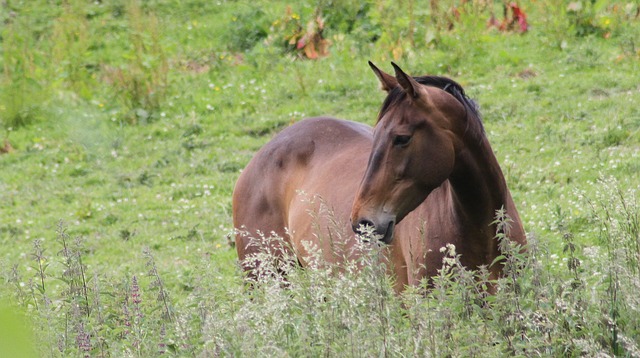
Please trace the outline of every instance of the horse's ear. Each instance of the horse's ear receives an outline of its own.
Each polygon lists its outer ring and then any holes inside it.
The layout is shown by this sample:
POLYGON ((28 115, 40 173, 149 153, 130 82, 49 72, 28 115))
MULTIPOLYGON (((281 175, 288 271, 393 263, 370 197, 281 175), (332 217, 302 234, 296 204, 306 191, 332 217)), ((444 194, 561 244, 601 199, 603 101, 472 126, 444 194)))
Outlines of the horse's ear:
POLYGON ((395 75, 397 82, 405 91, 412 98, 417 98, 420 92, 419 91, 421 85, 410 76, 403 72, 401 68, 396 64, 392 61, 392 65, 395 71, 395 75))
POLYGON ((378 78, 381 84, 381 89, 387 92, 391 91, 394 88, 398 86, 398 82, 395 77, 382 71, 370 61, 367 61, 369 65, 378 78))

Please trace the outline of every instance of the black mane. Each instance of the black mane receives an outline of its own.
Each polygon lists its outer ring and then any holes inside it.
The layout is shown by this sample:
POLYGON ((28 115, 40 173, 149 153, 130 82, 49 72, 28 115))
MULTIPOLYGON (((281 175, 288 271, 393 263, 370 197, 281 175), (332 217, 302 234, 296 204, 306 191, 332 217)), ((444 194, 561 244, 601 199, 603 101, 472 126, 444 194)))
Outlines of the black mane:
MULTIPOLYGON (((480 133, 484 133, 484 129, 477 104, 465 94, 465 92, 462 86, 453 80, 445 77, 437 76, 421 76, 417 77, 413 77, 419 84, 435 87, 443 90, 450 94, 460 102, 464 106, 467 113, 467 119, 476 123, 467 123, 467 127, 474 124, 478 124, 480 133)), ((381 108, 378 118, 378 122, 390 108, 395 105, 398 104, 406 98, 406 92, 400 87, 396 87, 390 91, 381 108)))

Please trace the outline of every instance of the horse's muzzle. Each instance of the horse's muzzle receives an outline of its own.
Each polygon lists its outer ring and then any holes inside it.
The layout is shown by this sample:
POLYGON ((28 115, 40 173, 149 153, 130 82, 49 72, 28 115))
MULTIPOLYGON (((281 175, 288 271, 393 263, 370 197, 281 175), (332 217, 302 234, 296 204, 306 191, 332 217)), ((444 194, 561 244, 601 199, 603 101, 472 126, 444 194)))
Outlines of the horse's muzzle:
POLYGON ((355 223, 352 223, 352 228, 355 233, 362 236, 364 240, 368 240, 372 238, 378 238, 382 242, 386 244, 390 244, 393 238, 393 234, 395 226, 395 220, 389 220, 382 224, 377 224, 370 220, 365 218, 362 218, 355 223))

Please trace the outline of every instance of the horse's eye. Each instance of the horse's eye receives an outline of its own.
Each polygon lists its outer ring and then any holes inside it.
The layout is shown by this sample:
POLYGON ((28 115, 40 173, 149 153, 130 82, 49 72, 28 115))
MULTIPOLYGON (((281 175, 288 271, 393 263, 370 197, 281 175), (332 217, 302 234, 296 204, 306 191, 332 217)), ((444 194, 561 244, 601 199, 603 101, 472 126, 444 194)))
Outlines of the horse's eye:
POLYGON ((396 146, 400 146, 402 147, 407 146, 411 139, 411 136, 409 135, 396 135, 393 139, 393 145, 396 146))

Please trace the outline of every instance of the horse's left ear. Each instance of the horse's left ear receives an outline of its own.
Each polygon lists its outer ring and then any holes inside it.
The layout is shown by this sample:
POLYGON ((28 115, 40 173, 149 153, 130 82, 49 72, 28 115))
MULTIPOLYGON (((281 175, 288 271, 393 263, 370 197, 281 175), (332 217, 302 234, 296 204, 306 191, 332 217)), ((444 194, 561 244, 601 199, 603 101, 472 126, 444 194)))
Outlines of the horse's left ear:
POLYGON ((394 67, 395 73, 396 78, 398 83, 405 91, 412 98, 417 98, 420 92, 419 91, 421 85, 410 76, 403 72, 403 71, 398 65, 391 61, 392 66, 394 67))
POLYGON ((391 91, 391 90, 399 85, 395 77, 390 75, 386 73, 381 70, 370 61, 367 61, 369 65, 378 78, 381 84, 381 89, 387 92, 391 91))

